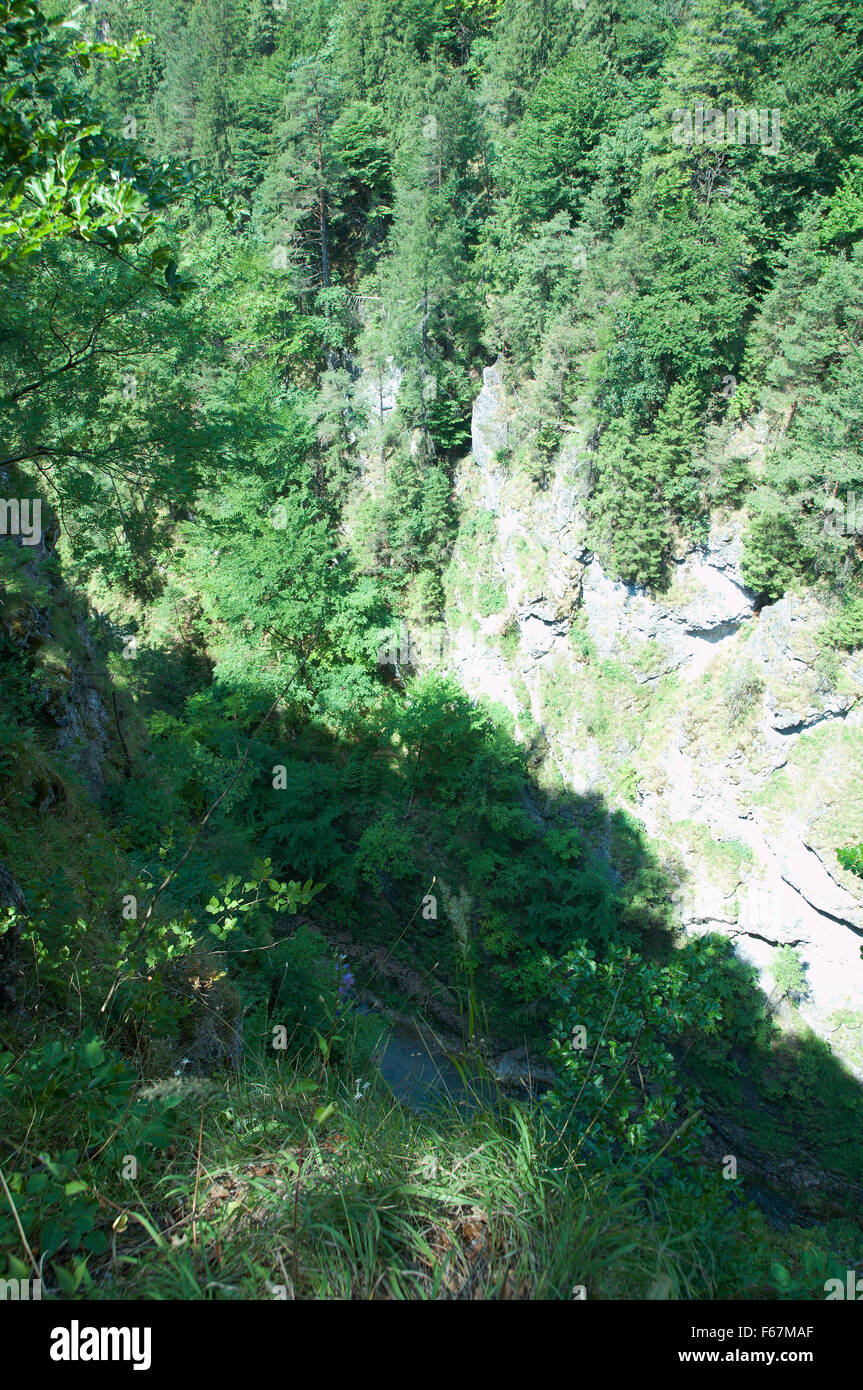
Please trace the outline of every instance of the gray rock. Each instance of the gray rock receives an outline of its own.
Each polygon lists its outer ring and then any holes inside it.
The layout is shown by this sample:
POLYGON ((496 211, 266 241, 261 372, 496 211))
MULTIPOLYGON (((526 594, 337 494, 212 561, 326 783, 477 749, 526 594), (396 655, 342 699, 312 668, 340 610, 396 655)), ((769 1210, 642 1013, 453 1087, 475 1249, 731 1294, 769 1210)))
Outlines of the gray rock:
POLYGON ((487 469, 492 466, 497 451, 506 449, 508 444, 508 410, 505 399, 502 374, 499 366, 495 364, 483 370, 483 385, 474 403, 471 430, 473 458, 481 468, 487 469))
MULTIPOLYGON (((863 660, 841 657, 838 674, 827 680, 816 637, 827 615, 813 595, 789 596, 757 613, 740 569, 744 518, 736 513, 715 518, 707 542, 677 555, 668 592, 658 596, 613 580, 589 547, 584 505, 591 458, 582 431, 572 430, 543 488, 533 488, 523 472, 495 463, 495 453, 517 442, 520 415, 497 366, 486 370, 473 417, 473 456, 460 468, 455 485, 466 506, 496 513, 480 561, 482 578, 506 586, 506 610, 466 625, 461 611, 446 614, 449 640, 445 662, 471 696, 502 702, 515 718, 516 735, 539 747, 548 770, 576 795, 604 794, 612 805, 622 804, 620 769, 627 764, 635 784, 634 806, 657 852, 682 886, 674 900, 685 929, 693 935, 716 930, 733 941, 736 952, 755 966, 768 994, 774 989, 771 970, 776 946, 792 945, 802 959, 810 989, 799 1010, 817 1034, 829 1039, 850 1071, 861 1072, 860 1064, 837 1036, 836 1016, 863 1016, 863 884, 841 871, 834 852, 842 837, 863 840, 863 816, 857 794, 863 762, 863 660), (615 661, 648 696, 634 722, 626 677, 611 691, 609 729, 598 737, 577 701, 605 661, 615 661), (572 641, 571 628, 579 613, 591 642, 572 641), (799 740, 823 740, 827 765, 817 769, 817 746, 799 740), (501 641, 516 621, 520 641, 501 641)), ((766 422, 740 426, 723 447, 757 463, 765 451, 766 422)), ((476 573, 476 542, 453 558, 462 573, 476 573)))
POLYGON ((763 609, 748 648, 748 654, 760 668, 765 685, 765 705, 770 726, 783 733, 798 733, 827 718, 844 716, 858 701, 861 693, 850 689, 840 693, 832 687, 819 669, 817 633, 824 620, 824 612, 813 595, 788 595, 763 609))
POLYGON ((78 667, 72 666, 62 691, 54 687, 46 698, 45 710, 58 726, 57 748, 66 754, 73 766, 84 778, 92 794, 99 797, 103 788, 103 766, 108 747, 108 716, 101 696, 78 667))
MULTIPOLYGON (((17 956, 20 937, 20 932, 17 925, 0 934, 0 1009, 7 1007, 16 1000, 16 981, 19 971, 17 956)), ((0 861, 0 911, 12 908, 22 914, 26 913, 26 903, 24 894, 19 884, 4 865, 0 861)))
POLYGON ((547 1063, 538 1061, 531 1055, 526 1047, 522 1046, 499 1055, 493 1062, 492 1069, 497 1080, 504 1086, 533 1089, 538 1086, 543 1087, 553 1084, 556 1078, 555 1070, 547 1063))

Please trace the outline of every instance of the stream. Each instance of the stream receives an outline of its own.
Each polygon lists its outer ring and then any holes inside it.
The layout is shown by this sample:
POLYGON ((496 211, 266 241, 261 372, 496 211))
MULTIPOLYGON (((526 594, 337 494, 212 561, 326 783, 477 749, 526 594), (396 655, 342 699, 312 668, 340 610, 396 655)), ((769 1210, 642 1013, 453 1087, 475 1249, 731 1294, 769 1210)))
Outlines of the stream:
MULTIPOLYGON (((481 1105, 499 1103, 500 1091, 493 1077, 484 1077, 475 1060, 461 1056, 458 1066, 450 1053, 418 1024, 388 1023, 382 1020, 380 1039, 376 1053, 380 1071, 399 1102, 417 1112, 429 1112, 456 1107, 469 1119, 481 1105)), ((784 1195, 752 1183, 747 1185, 747 1198, 756 1203, 773 1228, 786 1229, 793 1224, 808 1227, 822 1224, 784 1195)))
POLYGON ((420 1025, 389 1024, 382 1021, 381 1035, 376 1054, 381 1074, 401 1103, 416 1111, 425 1111, 456 1106, 467 1116, 474 1114, 483 1099, 487 1102, 494 1098, 496 1090, 493 1080, 484 1080, 475 1061, 464 1057, 457 1060, 420 1025))

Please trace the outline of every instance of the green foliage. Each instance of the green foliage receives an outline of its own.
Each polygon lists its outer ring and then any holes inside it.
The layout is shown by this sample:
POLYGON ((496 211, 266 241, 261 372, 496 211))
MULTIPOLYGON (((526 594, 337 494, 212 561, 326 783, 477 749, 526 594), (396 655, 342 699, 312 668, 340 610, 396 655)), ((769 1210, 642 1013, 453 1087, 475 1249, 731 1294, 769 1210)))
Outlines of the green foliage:
POLYGON ((585 945, 575 948, 562 959, 566 974, 561 990, 552 1053, 559 1075, 552 1108, 560 1118, 562 1135, 571 1130, 574 1140, 599 1162, 610 1162, 621 1145, 624 1152, 643 1155, 653 1151, 683 1121, 693 1137, 692 1114, 680 1109, 684 1096, 672 1047, 697 1025, 707 1037, 716 1033, 721 1016, 720 999, 714 979, 720 948, 703 941, 679 950, 672 966, 645 961, 629 949, 612 944, 599 961, 585 945))
POLYGON ((782 995, 796 1001, 808 994, 809 988, 804 967, 796 950, 792 946, 775 947, 772 954, 770 968, 777 988, 782 995))
POLYGON ((727 673, 723 693, 727 714, 728 727, 733 728, 757 711, 764 692, 764 684, 763 677, 752 662, 745 662, 736 666, 727 673))
POLYGON ((673 385, 657 419, 656 427, 647 445, 648 465, 654 468, 670 513, 688 528, 696 528, 701 520, 701 492, 699 472, 694 459, 699 433, 699 394, 693 382, 678 382, 673 385))
MULTIPOLYGON (((861 1103, 822 1044, 782 1045, 748 970, 711 939, 673 948, 669 878, 632 813, 541 785, 508 715, 469 698, 454 679, 378 657, 395 631, 445 619, 442 578, 458 531, 480 549, 495 533, 494 513, 465 513, 454 492, 481 369, 496 358, 518 408, 504 464, 546 489, 565 446, 597 552, 615 578, 661 591, 681 548, 705 540, 710 502, 746 505, 745 582, 764 599, 813 581, 837 597, 825 642, 852 650, 860 644, 860 547, 847 508, 861 494, 861 27, 852 5, 585 0, 320 0, 279 10, 261 0, 105 0, 96 38, 22 0, 0 9, 0 413, 3 491, 40 497, 49 521, 37 550, 0 543, 0 845, 24 892, 0 916, 3 1162, 0 1244, 14 1273, 30 1249, 65 1296, 256 1297, 284 1275, 283 1250, 299 1297, 569 1297, 575 1281, 604 1297, 814 1296, 834 1246, 773 1237, 709 1168, 700 1102, 745 1116, 754 1150, 790 1155, 798 1132, 812 1163, 857 1180, 861 1103), (350 953, 360 986, 437 1012, 449 1027, 511 1046, 553 1028, 558 1079, 544 1107, 473 1097, 468 1112, 429 1125, 392 1103, 375 1070, 380 1026, 353 1010, 331 942, 350 953), (672 112, 701 102, 782 110, 782 142, 771 152, 732 139, 676 144, 672 112), (765 458, 720 467, 706 456, 732 416, 744 425, 757 407, 772 427, 765 458), (58 736, 85 703, 99 731, 71 748, 58 736), (201 1172, 230 1174, 230 1198, 198 1191, 201 1172), (130 1154, 142 1169, 133 1200, 116 1171, 130 1154), (176 1204, 193 1213, 191 1243, 174 1243, 176 1204), (99 764, 101 800, 92 798, 82 751, 99 764)), ((740 724, 761 689, 744 667, 725 688, 729 724, 740 724)), ((470 622, 503 613, 507 590, 486 572, 470 622)), ((616 727, 608 702, 596 697, 586 724, 601 739, 616 727)), ((635 803, 639 777, 625 752, 616 772, 618 794, 635 803)), ((799 961, 777 953, 778 987, 801 993, 799 961)), ((610 690, 576 633, 586 681, 610 690)), ((859 873, 862 852, 849 846, 838 862, 859 873)))
MULTIPOLYGON (((863 419, 858 332, 863 276, 863 254, 859 245, 828 258, 817 243, 817 223, 806 224, 780 265, 775 282, 755 326, 751 351, 763 401, 783 413, 786 426, 748 505, 750 517, 743 562, 747 584, 772 599, 796 580, 822 580, 834 586, 845 603, 857 601, 856 521, 853 498, 862 488, 860 432, 863 419)), ((846 619, 837 618, 836 638, 853 629, 853 609, 846 619)))
POLYGON ((603 438, 599 454, 597 487, 591 500, 592 521, 599 543, 615 576, 635 584, 660 589, 666 585, 670 542, 667 511, 662 494, 660 482, 637 441, 633 442, 625 428, 610 427, 603 438))
POLYGON ((488 617, 504 608, 506 604, 506 590, 499 584, 485 582, 479 587, 478 596, 479 613, 483 617, 488 617))
POLYGON ((770 1280, 773 1296, 781 1300, 794 1300, 823 1297, 829 1279, 839 1279, 844 1288, 847 1276, 847 1264, 843 1264, 829 1251, 806 1246, 802 1252, 798 1269, 792 1270, 777 1259, 770 1268, 770 1280))
POLYGON ((545 72, 528 102, 504 167, 503 179, 515 206, 531 219, 547 219, 565 210, 571 218, 576 217, 592 171, 591 156, 603 132, 614 127, 626 102, 610 62, 597 44, 582 45, 560 64, 545 72))
POLYGON ((863 845, 859 846, 849 846, 837 850, 837 857, 842 867, 853 873, 863 877, 863 845))
MULTIPOLYGON (((0 129, 0 263, 5 271, 18 271, 50 240, 71 235, 101 247, 116 256, 130 248, 138 248, 158 227, 161 214, 193 181, 180 167, 145 160, 131 144, 106 133, 88 108, 79 84, 73 81, 73 66, 86 72, 94 58, 121 62, 138 58, 145 36, 137 35, 126 45, 76 39, 77 24, 60 16, 47 17, 29 0, 0 6, 0 101, 4 113, 0 129)), ((175 301, 188 288, 168 247, 145 251, 139 270, 144 274, 163 279, 166 292, 175 301)))
POLYGON ((821 636, 825 645, 853 651, 863 646, 863 599, 857 598, 849 601, 843 610, 825 624, 821 636))
MULTIPOLYGON (((52 1154, 25 1147, 26 1166, 11 1169, 6 1178, 15 1211, 33 1254, 53 1257, 63 1249, 100 1255, 108 1248, 96 1187, 101 1175, 118 1169, 131 1158, 142 1164, 153 1150, 166 1147, 170 1140, 170 1100, 157 1108, 135 1094, 136 1074, 116 1052, 106 1048, 92 1029, 74 1041, 54 1040, 16 1060, 11 1053, 0 1054, 0 1112, 4 1117, 4 1133, 11 1139, 35 1133, 52 1132, 56 1147, 52 1154)), ((0 1211, 0 1245, 8 1250, 16 1241, 17 1225, 7 1200, 0 1211)))

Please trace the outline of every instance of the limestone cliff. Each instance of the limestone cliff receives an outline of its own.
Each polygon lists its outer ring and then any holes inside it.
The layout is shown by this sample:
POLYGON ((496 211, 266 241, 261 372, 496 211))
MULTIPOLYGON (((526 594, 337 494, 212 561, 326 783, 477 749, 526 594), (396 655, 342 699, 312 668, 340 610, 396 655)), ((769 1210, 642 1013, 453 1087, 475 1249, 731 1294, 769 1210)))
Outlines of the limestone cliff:
MULTIPOLYGON (((677 887, 676 902, 686 932, 721 931, 758 968, 766 991, 772 991, 771 962, 776 945, 793 945, 805 967, 808 989, 797 1013, 784 1009, 790 1026, 810 1025, 859 1076, 863 1076, 863 885, 837 863, 836 846, 863 838, 860 777, 863 766, 863 660, 825 653, 817 639, 826 614, 810 593, 790 594, 759 612, 740 572, 743 518, 735 513, 715 516, 707 544, 677 555, 671 587, 660 598, 611 579, 588 546, 583 504, 589 453, 575 431, 541 489, 513 465, 508 451, 518 406, 507 398, 499 368, 490 367, 473 409, 472 453, 459 468, 457 482, 463 522, 446 579, 446 638, 436 656, 471 693, 506 705, 520 736, 544 748, 544 778, 577 792, 600 790, 611 807, 624 807, 640 819, 677 887)), ((755 465, 768 442, 764 420, 730 431, 726 447, 755 465)))

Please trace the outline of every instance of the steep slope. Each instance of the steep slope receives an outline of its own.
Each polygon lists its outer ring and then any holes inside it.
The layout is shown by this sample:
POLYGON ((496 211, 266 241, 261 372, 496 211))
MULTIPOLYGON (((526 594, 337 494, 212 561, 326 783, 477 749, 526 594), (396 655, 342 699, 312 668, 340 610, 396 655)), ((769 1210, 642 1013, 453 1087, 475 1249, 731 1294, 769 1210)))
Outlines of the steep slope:
MULTIPOLYGON (((707 545, 678 553, 671 588, 659 598, 610 578, 587 544, 583 504, 588 456, 577 433, 558 458, 543 490, 510 466, 509 444, 518 424, 518 407, 507 395, 499 367, 490 367, 473 409, 472 453, 458 471, 462 524, 447 578, 446 635, 427 646, 426 657, 454 672, 469 692, 506 705, 522 739, 539 742, 547 780, 582 794, 596 788, 643 823, 678 885, 677 906, 686 932, 721 931, 759 969, 765 989, 778 994, 773 977, 776 946, 795 948, 806 974, 799 1015, 859 1076, 863 1075, 863 903, 859 881, 838 866, 836 846, 863 837, 863 813, 857 792, 863 760, 863 661, 823 654, 817 636, 827 614, 810 593, 790 594, 759 611, 739 572, 743 517, 732 512, 715 517, 707 545)), ((730 430, 725 447, 756 467, 769 442, 765 420, 730 430)))

